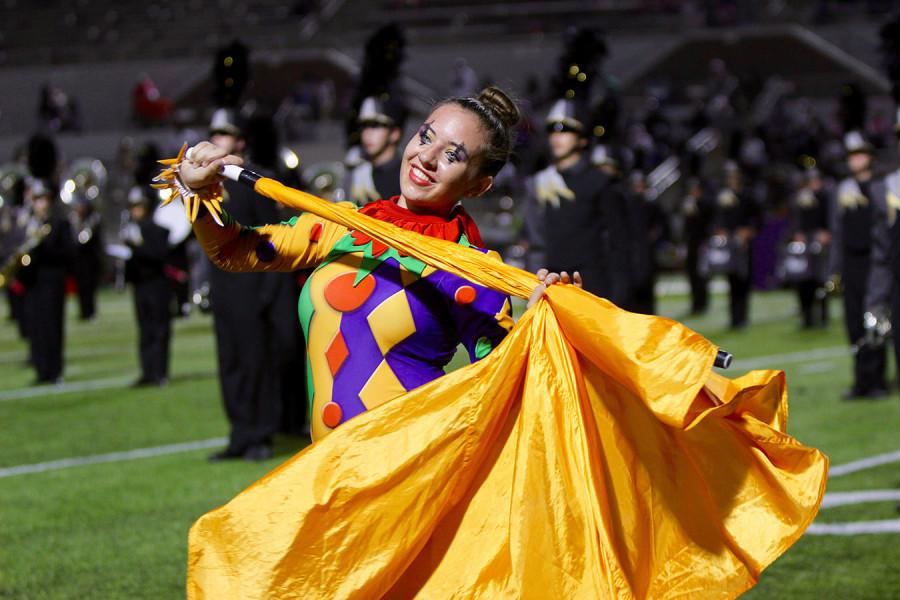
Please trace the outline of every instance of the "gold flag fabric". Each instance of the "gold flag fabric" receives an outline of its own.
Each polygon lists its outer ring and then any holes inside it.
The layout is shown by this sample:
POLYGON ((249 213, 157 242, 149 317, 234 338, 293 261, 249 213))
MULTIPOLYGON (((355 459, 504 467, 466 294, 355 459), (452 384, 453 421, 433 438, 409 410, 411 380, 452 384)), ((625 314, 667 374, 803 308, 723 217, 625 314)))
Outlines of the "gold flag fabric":
MULTIPOLYGON (((815 516, 824 492, 828 458, 787 435, 787 393, 782 371, 755 371, 732 381, 711 371, 717 348, 696 332, 665 318, 632 314, 571 285, 553 285, 490 355, 354 418, 263 477, 224 506, 203 515, 190 531, 187 591, 191 599, 372 598, 730 598, 754 585, 761 571, 797 540, 815 516)), ((360 231, 428 263, 506 293, 526 297, 535 284, 534 276, 470 249, 406 231, 262 178, 255 186, 261 194, 360 231)))

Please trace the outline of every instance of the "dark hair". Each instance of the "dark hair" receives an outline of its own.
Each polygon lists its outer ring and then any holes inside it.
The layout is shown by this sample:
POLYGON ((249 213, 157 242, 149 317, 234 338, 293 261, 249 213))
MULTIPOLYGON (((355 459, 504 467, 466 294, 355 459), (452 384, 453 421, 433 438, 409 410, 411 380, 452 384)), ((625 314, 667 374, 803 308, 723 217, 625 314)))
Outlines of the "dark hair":
POLYGON ((520 112, 515 103, 501 89, 494 87, 487 87, 475 97, 453 97, 441 102, 438 106, 449 104, 455 104, 476 114, 488 133, 488 142, 483 151, 482 160, 479 170, 481 174, 495 176, 507 162, 512 151, 513 139, 512 130, 520 119, 520 112))

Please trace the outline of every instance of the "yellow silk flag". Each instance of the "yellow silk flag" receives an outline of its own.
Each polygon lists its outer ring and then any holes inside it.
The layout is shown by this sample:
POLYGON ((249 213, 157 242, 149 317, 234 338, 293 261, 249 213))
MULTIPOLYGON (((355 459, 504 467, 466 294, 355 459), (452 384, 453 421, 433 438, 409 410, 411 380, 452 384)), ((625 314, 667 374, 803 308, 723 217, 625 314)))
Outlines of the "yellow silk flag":
MULTIPOLYGON (((762 570, 786 550, 813 520, 824 493, 828 460, 818 450, 803 446, 786 434, 787 402, 783 372, 757 371, 731 381, 710 371, 717 348, 697 333, 665 318, 632 314, 573 286, 553 285, 490 355, 354 418, 264 476, 224 506, 203 515, 190 531, 187 591, 190 599, 357 598, 727 598, 751 588, 762 570)), ((356 229, 430 264, 507 293, 526 297, 535 283, 534 276, 465 247, 406 231, 262 178, 255 186, 261 194, 356 229)))

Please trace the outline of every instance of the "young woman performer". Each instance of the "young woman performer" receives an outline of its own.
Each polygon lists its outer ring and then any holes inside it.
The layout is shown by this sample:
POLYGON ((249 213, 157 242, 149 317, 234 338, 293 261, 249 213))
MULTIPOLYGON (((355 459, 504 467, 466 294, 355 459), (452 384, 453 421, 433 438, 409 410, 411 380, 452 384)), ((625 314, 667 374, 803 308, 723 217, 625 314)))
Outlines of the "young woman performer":
MULTIPOLYGON (((316 265, 300 303, 309 346, 315 436, 323 436, 352 416, 379 404, 283 463, 226 504, 198 519, 189 533, 187 598, 439 598, 524 597, 607 598, 735 597, 758 581, 759 572, 786 550, 811 522, 824 494, 828 458, 785 435, 787 404, 783 372, 755 371, 732 381, 710 371, 718 349, 710 341, 668 319, 628 313, 574 286, 556 286, 511 329, 506 292, 526 296, 535 281, 530 275, 463 246, 479 246, 477 229, 456 205, 459 197, 483 194, 509 153, 509 129, 517 113, 505 96, 489 88, 476 99, 452 99, 436 107, 402 153, 401 196, 360 209, 335 206, 229 165, 225 170, 269 198, 311 211, 287 224, 246 229, 220 210, 216 172, 236 159, 199 145, 188 162, 173 158, 158 179, 185 199, 199 238, 218 265, 232 269, 286 269, 316 265), (459 341, 478 363, 438 377, 459 341), (398 230, 390 222, 433 238, 398 230)), ((558 280, 542 272, 544 284, 558 280)))
MULTIPOLYGON (((224 215, 224 227, 219 227, 209 214, 195 220, 196 235, 217 267, 233 271, 316 269, 301 294, 300 315, 308 346, 308 373, 312 438, 319 439, 350 418, 443 375, 459 343, 463 343, 473 361, 484 357, 502 340, 512 325, 509 299, 502 294, 433 268, 364 235, 306 213, 285 224, 247 228, 224 215)), ((477 197, 487 192, 511 153, 511 129, 520 117, 515 104, 498 88, 487 88, 476 98, 451 98, 438 105, 403 149, 399 196, 362 207, 363 213, 413 231, 478 248, 484 246, 476 225, 458 203, 462 197, 477 197)), ((204 194, 216 194, 219 169, 226 164, 241 164, 240 158, 226 154, 210 143, 200 143, 178 169, 184 185, 204 194)), ((538 298, 547 284, 570 281, 568 273, 551 274, 541 269, 533 300, 538 298)), ((574 273, 574 282, 580 284, 580 274, 574 273)))

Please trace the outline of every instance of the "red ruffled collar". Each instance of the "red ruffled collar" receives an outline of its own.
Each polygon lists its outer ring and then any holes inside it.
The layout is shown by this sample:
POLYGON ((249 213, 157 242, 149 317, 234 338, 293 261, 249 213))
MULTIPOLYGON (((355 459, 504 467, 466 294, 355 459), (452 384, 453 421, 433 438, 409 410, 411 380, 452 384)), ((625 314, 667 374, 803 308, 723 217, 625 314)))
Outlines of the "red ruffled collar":
MULTIPOLYGON (((361 208, 360 212, 372 217, 421 234, 454 242, 458 242, 463 232, 471 244, 480 247, 484 245, 475 221, 458 204, 449 217, 444 217, 418 214, 397 205, 399 195, 390 199, 376 201, 368 204, 361 208)), ((353 236, 358 242, 363 235, 358 232, 353 232, 353 236)))

